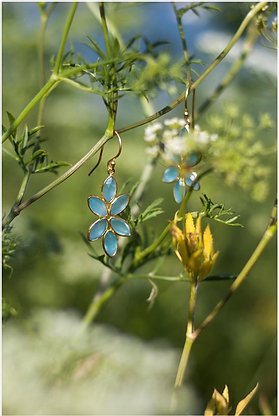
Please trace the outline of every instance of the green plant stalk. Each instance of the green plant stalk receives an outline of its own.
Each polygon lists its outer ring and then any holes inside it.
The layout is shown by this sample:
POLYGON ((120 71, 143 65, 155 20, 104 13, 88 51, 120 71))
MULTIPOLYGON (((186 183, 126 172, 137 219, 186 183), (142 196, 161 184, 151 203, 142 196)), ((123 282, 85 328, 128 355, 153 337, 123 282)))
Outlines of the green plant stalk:
MULTIPOLYGON (((104 139, 104 137, 98 141, 98 142, 89 152, 72 167, 61 176, 40 191, 34 195, 27 201, 19 206, 17 212, 11 212, 5 220, 5 223, 9 223, 24 209, 36 201, 41 197, 68 178, 77 170, 104 145, 109 138, 104 139)), ((266 4, 266 2, 262 2, 258 4, 247 14, 236 33, 223 51, 199 78, 191 85, 191 90, 196 88, 205 78, 224 58, 237 41, 245 29, 254 17, 266 4)), ((13 132, 22 122, 37 103, 54 88, 59 81, 53 74, 45 85, 30 102, 24 109, 6 132, 2 135, 2 142, 8 139, 13 132)), ((118 130, 118 134, 140 126, 154 120, 164 114, 172 110, 177 105, 183 101, 185 97, 183 92, 180 97, 168 106, 157 112, 151 116, 145 118, 145 119, 118 130)), ((85 69, 92 69, 100 65, 104 65, 112 62, 112 60, 111 60, 101 62, 67 70, 61 72, 60 75, 66 77, 80 73, 85 69)))
MULTIPOLYGON (((49 17, 56 5, 55 3, 50 4, 48 12, 41 10, 40 17, 40 24, 38 44, 38 52, 39 72, 40 76, 39 83, 41 89, 46 82, 45 59, 45 39, 46 31, 49 19, 49 17)), ((43 114, 45 103, 46 97, 44 97, 39 101, 39 106, 37 120, 37 126, 42 125, 43 114)), ((40 133, 38 130, 37 137, 39 137, 40 133)))
POLYGON ((182 16, 178 11, 176 7, 175 3, 172 3, 173 9, 176 17, 178 29, 181 41, 184 57, 185 63, 187 70, 187 78, 186 83, 190 84, 191 82, 191 72, 189 55, 187 43, 185 34, 183 28, 182 20, 182 16))
POLYGON ((23 198, 26 191, 27 186, 31 175, 31 172, 29 171, 25 173, 24 177, 19 190, 15 203, 15 206, 18 206, 21 202, 23 198))
POLYGON ((55 75, 59 75, 57 74, 59 73, 61 68, 61 64, 65 47, 68 37, 70 28, 78 5, 77 1, 76 3, 75 1, 72 5, 65 24, 61 40, 60 45, 56 59, 54 69, 53 71, 55 75))
POLYGON ((263 235, 259 243, 249 259, 237 277, 232 284, 226 296, 221 300, 217 304, 209 315, 205 319, 202 323, 195 331, 195 338, 197 338, 200 334, 215 318, 223 308, 231 297, 247 278, 249 274, 253 267, 260 257, 268 244, 276 232, 277 228, 277 218, 276 220, 277 212, 277 206, 275 205, 272 210, 272 214, 270 223, 263 235))
POLYGON ((103 31, 105 43, 107 51, 107 55, 110 56, 112 55, 110 43, 108 28, 106 20, 104 3, 102 1, 99 5, 99 9, 100 13, 101 23, 103 31))
POLYGON ((125 279, 121 278, 116 280, 108 287, 107 287, 105 291, 99 294, 98 298, 94 298, 90 304, 84 317, 82 323, 83 328, 87 328, 90 324, 95 318, 99 312, 104 303, 113 296, 118 289, 118 288, 122 286, 125 280, 125 279))
MULTIPOLYGON (((141 200, 145 190, 151 178, 158 159, 158 156, 150 160, 145 166, 140 179, 140 183, 133 197, 134 203, 131 204, 131 213, 132 217, 136 216, 139 211, 139 206, 138 202, 141 200)), ((100 303, 99 301, 102 296, 109 288, 111 284, 113 285, 115 284, 111 280, 113 273, 111 269, 106 268, 103 272, 100 281, 100 285, 91 302, 88 309, 94 310, 91 321, 89 318, 86 322, 88 326, 97 315, 100 309, 105 301, 100 303), (93 306, 96 302, 97 304, 95 307, 93 306)), ((141 99, 141 103, 143 107, 146 114, 152 113, 153 109, 151 104, 146 102, 144 99, 141 99)), ((123 245, 124 241, 123 239, 119 244, 119 248, 123 245)), ((128 275, 128 274, 124 276, 128 279, 134 274, 128 275)), ((108 297, 106 300, 110 299, 108 297)))
POLYGON ((213 309, 198 328, 194 329, 194 327, 191 323, 193 310, 195 309, 195 301, 193 301, 194 294, 190 295, 188 321, 187 328, 186 339, 176 379, 175 386, 177 388, 181 386, 183 382, 189 360, 191 350, 194 343, 202 332, 215 318, 226 304, 231 297, 247 278, 254 265, 259 259, 267 245, 277 231, 277 202, 275 202, 272 212, 270 223, 263 235, 258 245, 241 271, 232 284, 227 294, 213 309), (188 328, 190 336, 187 339, 188 328))
POLYGON ((188 309, 188 316, 185 342, 183 350, 179 364, 175 381, 175 388, 179 388, 183 384, 185 373, 190 355, 193 343, 195 339, 194 332, 194 318, 196 303, 197 294, 197 290, 198 286, 196 281, 192 281, 191 283, 189 300, 188 309))
POLYGON ((253 26, 249 27, 248 32, 247 38, 243 46, 243 49, 238 59, 234 63, 229 70, 223 80, 216 88, 210 97, 208 97, 205 101, 199 108, 196 116, 201 113, 204 113, 216 100, 230 84, 232 82, 243 66, 248 56, 252 50, 260 33, 258 31, 254 24, 253 26))
MULTIPOLYGON (((262 9, 268 2, 260 2, 248 13, 244 19, 236 32, 230 41, 221 53, 217 57, 200 76, 191 86, 189 92, 197 88, 204 80, 221 62, 226 56, 235 44, 239 39, 246 28, 250 23, 253 19, 262 9)), ((131 124, 123 128, 118 129, 119 134, 124 132, 138 127, 148 123, 158 118, 172 110, 178 105, 184 101, 185 97, 184 91, 178 98, 157 112, 150 116, 144 119, 137 122, 131 124)))
MULTIPOLYGON (((212 70, 223 60, 230 50, 238 40, 247 26, 249 25, 251 21, 256 15, 268 2, 261 2, 256 5, 246 16, 234 36, 223 51, 204 72, 191 86, 191 90, 196 89, 212 70)), ((4 142, 22 122, 33 108, 46 93, 49 92, 56 82, 57 81, 56 77, 52 77, 39 93, 35 96, 21 113, 10 128, 2 135, 2 142, 4 142), (47 84, 51 83, 51 86, 47 84)), ((129 130, 139 127, 152 121, 171 111, 179 104, 184 101, 185 96, 184 91, 178 98, 162 109, 150 116, 144 119, 129 125, 123 128, 117 129, 118 133, 120 134, 129 130)), ((62 71, 60 75, 64 77, 68 77, 78 74, 84 70, 96 68, 98 66, 105 65, 114 61, 112 60, 105 61, 81 66, 79 68, 75 68, 62 71)))
POLYGON ((156 238, 152 244, 142 251, 136 254, 134 261, 132 264, 132 268, 137 268, 141 264, 144 259, 155 251, 169 234, 170 229, 171 227, 171 223, 169 223, 165 228, 159 237, 157 239, 156 238))
POLYGON ((15 207, 12 208, 9 214, 3 221, 3 226, 10 224, 15 217, 19 215, 21 211, 39 199, 48 192, 55 187, 59 185, 78 170, 83 164, 99 151, 106 142, 111 138, 113 134, 111 131, 111 127, 110 124, 102 138, 93 146, 87 154, 68 170, 65 173, 35 194, 29 199, 15 207))

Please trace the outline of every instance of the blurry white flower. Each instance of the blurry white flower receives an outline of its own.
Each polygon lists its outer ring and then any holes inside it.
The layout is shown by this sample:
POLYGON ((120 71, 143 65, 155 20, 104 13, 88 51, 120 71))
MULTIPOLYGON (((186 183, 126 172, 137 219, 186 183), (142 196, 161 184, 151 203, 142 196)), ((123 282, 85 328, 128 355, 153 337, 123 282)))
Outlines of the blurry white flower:
POLYGON ((169 119, 164 120, 164 124, 165 126, 175 128, 184 127, 185 123, 184 119, 180 119, 176 117, 169 119))
POLYGON ((148 134, 145 132, 144 140, 149 143, 152 142, 156 141, 157 137, 156 134, 152 133, 148 133, 148 134))
POLYGON ((170 140, 165 143, 165 150, 175 155, 182 155, 186 153, 187 151, 187 144, 185 139, 178 137, 177 137, 170 140))
POLYGON ((152 158, 156 157, 159 153, 160 150, 158 146, 154 145, 156 146, 151 146, 146 148, 146 150, 145 150, 147 155, 152 157, 152 158))

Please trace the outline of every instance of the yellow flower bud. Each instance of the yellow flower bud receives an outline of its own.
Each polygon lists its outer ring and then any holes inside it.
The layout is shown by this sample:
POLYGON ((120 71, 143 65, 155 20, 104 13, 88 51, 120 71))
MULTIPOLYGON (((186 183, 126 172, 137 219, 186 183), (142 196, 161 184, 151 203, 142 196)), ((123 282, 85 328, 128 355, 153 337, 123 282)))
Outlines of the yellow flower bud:
POLYGON ((183 265, 185 270, 191 279, 196 281, 200 281, 206 278, 214 265, 219 253, 219 252, 214 253, 213 243, 213 239, 209 225, 208 224, 203 233, 202 228, 202 217, 200 214, 198 217, 195 224, 194 219, 191 213, 186 213, 184 221, 184 225, 183 232, 177 225, 177 218, 174 219, 171 229, 173 240, 174 249, 178 258, 183 265))

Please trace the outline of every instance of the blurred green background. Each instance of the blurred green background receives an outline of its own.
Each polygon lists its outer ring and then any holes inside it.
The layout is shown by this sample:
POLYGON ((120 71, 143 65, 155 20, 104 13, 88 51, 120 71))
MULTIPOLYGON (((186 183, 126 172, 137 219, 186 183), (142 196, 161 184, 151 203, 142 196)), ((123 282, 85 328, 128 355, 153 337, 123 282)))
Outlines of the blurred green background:
MULTIPOLYGON (((13 231, 17 241, 17 248, 11 263, 14 270, 11 276, 5 272, 3 276, 3 297, 17 312, 16 317, 11 317, 4 325, 4 343, 21 342, 12 326, 24 336, 29 320, 43 311, 62 311, 79 317, 83 316, 94 294, 103 270, 102 266, 91 258, 79 233, 85 233, 92 220, 87 204, 87 195, 99 192, 100 186, 106 175, 106 160, 114 154, 116 147, 111 143, 106 146, 103 162, 93 176, 87 177, 96 160, 89 161, 72 177, 25 210, 14 221, 13 231)), ((276 410, 276 243, 273 239, 245 283, 214 322, 201 336, 193 350, 186 385, 191 395, 191 414, 201 414, 215 387, 221 391, 226 383, 229 387, 233 405, 247 394, 257 382, 271 409, 276 410)), ((188 287, 183 283, 158 283, 159 293, 152 309, 148 309, 147 301, 151 288, 147 281, 131 281, 123 287, 106 304, 96 320, 98 326, 119 332, 123 337, 132 336, 144 344, 147 351, 155 343, 176 352, 168 375, 170 384, 174 381, 176 366, 184 341, 188 287)), ((101 99, 61 84, 47 99, 44 117, 44 146, 54 160, 64 160, 73 163, 80 159, 102 135, 106 124, 106 112, 101 99)), ((221 252, 214 271, 218 274, 237 274, 253 251, 267 225, 276 190, 276 154, 263 159, 272 169, 268 196, 264 202, 256 202, 245 192, 238 188, 229 188, 220 177, 207 177, 202 184, 202 190, 215 201, 223 202, 241 215, 240 220, 244 228, 227 228, 216 223, 211 225, 215 238, 215 248, 221 252)), ((39 20, 39 13, 36 3, 3 3, 3 108, 16 116, 39 89, 39 81, 37 51, 39 20)), ((276 122, 276 52, 265 47, 262 38, 256 45, 256 62, 251 60, 208 113, 216 113, 232 102, 238 106, 241 113, 250 113, 256 120, 267 111, 276 122), (266 62, 265 66, 257 65, 257 59, 266 62)), ((153 41, 168 40, 168 44, 163 47, 175 60, 181 55, 180 44, 171 3, 110 3, 106 5, 108 16, 115 22, 125 39, 142 32, 153 41)), ((184 23, 191 53, 203 59, 206 67, 220 51, 217 40, 231 36, 250 6, 244 3, 218 3, 221 13, 202 12, 199 18, 193 14, 184 23), (216 50, 204 41, 209 35, 216 36, 216 50)), ((123 152, 117 164, 117 179, 121 185, 128 179, 133 183, 139 179, 146 160, 143 127, 123 134, 123 152)), ((143 209, 156 198, 164 197, 164 214, 148 224, 158 236, 176 209, 175 202, 169 197, 170 189, 160 181, 164 167, 159 163, 141 204, 143 209)), ((67 46, 73 45, 79 53, 89 54, 84 44, 88 35, 100 39, 101 33, 100 26, 85 3, 80 3, 70 33, 67 46)), ((22 177, 15 162, 4 154, 3 159, 3 213, 8 212, 17 194, 22 177)), ((48 70, 51 56, 56 53, 69 4, 58 3, 49 22, 46 39, 46 61, 48 70)), ((228 289, 229 283, 208 282, 201 285, 198 302, 197 321, 202 319, 228 289)), ((120 101, 116 127, 123 127, 144 116, 142 108, 134 95, 128 95, 120 101)), ((197 102, 202 103, 225 73, 232 61, 228 58, 215 73, 209 76, 197 92, 197 102)), ((54 174, 34 175, 27 193, 28 197, 54 179, 54 174)), ((164 264, 164 274, 174 275, 180 273, 181 269, 176 257, 170 256, 164 264)), ((7 414, 22 414, 24 406, 13 407, 4 388, 4 408, 7 414)), ((155 109, 160 109, 171 100, 164 91, 153 102, 155 109)), ((275 142, 276 132, 275 126, 261 139, 267 146, 275 142)), ((25 360, 34 353, 31 341, 25 344, 25 360)), ((13 378, 8 358, 3 380, 13 378)), ((184 109, 180 106, 165 117, 182 116, 184 109)), ((28 126, 36 125, 36 108, 28 118, 28 126)), ((199 193, 195 193, 191 205, 193 209, 199 208, 199 193)), ((26 404, 29 414, 38 414, 31 404, 26 404)), ((258 414, 259 410, 257 398, 251 414, 258 414)), ((139 354, 135 366, 144 366, 139 354)), ((64 405, 60 414, 72 414, 64 405)), ((206 116, 198 122, 206 129, 206 116)), ((50 403, 43 411, 53 414, 50 403)), ((93 410, 85 411, 79 414, 93 414, 93 410)), ((3 113, 4 125, 8 121, 3 113)), ((57 329, 57 338, 62 334, 57 329)), ((148 406, 145 415, 151 412, 148 406)))

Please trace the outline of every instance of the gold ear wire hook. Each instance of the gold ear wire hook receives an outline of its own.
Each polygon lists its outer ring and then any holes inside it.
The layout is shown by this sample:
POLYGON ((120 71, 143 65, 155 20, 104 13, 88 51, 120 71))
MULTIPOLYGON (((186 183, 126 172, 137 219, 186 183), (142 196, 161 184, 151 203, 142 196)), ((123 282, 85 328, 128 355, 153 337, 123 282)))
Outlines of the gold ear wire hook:
MULTIPOLYGON (((122 148, 122 143, 121 138, 117 131, 114 131, 114 132, 118 139, 119 145, 119 149, 116 155, 107 162, 107 166, 108 172, 111 176, 112 175, 115 173, 115 159, 121 154, 122 148)), ((93 168, 88 174, 89 177, 95 170, 96 170, 100 163, 102 159, 104 148, 104 144, 100 150, 100 152, 98 160, 96 164, 93 168)))
POLYGON ((185 91, 184 108, 184 113, 185 127, 189 134, 191 122, 188 107, 188 98, 190 91, 190 83, 189 83, 185 91))
POLYGON ((101 161, 104 149, 104 144, 100 150, 100 152, 98 160, 96 164, 93 168, 88 174, 89 177, 95 170, 96 170, 99 165, 101 161))
POLYGON ((121 153, 122 149, 122 141, 120 136, 116 130, 114 132, 118 139, 119 144, 119 148, 117 154, 107 162, 107 170, 109 175, 113 175, 115 172, 115 167, 116 161, 115 163, 116 158, 118 158, 121 153))

